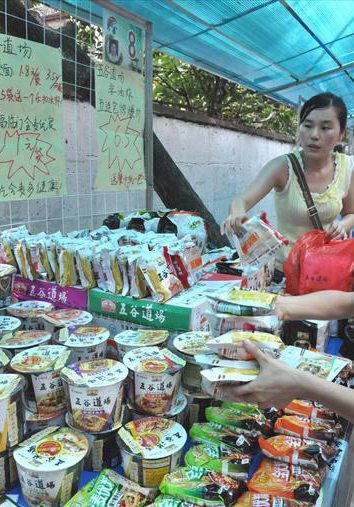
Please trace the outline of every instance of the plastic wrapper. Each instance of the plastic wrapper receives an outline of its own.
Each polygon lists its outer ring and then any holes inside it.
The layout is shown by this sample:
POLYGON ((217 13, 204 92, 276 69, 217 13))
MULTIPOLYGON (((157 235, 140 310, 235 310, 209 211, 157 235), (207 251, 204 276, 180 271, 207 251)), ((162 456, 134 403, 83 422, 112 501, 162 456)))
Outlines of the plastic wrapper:
POLYGON ((323 442, 331 442, 336 438, 337 438, 341 430, 341 426, 339 423, 333 424, 329 422, 316 420, 311 420, 305 417, 293 415, 289 415, 287 416, 283 416, 276 421, 274 428, 275 433, 283 434, 313 440, 317 440, 323 442))
POLYGON ((263 411, 264 410, 259 409, 257 404, 255 403, 242 402, 224 401, 221 406, 223 408, 227 408, 232 407, 233 411, 239 414, 250 414, 261 415, 261 416, 265 415, 263 411))
POLYGON ((57 233, 48 238, 48 239, 46 243, 46 246, 48 258, 51 268, 54 274, 55 281, 58 283, 60 282, 60 272, 57 252, 56 247, 56 240, 62 238, 61 233, 57 233))
POLYGON ((325 471, 312 471, 303 468, 297 465, 293 465, 270 459, 264 457, 260 466, 248 483, 248 487, 251 492, 264 493, 275 496, 292 499, 299 500, 306 502, 315 503, 319 496, 319 492, 325 471))
POLYGON ((258 441, 256 437, 246 436, 236 429, 234 431, 229 428, 224 428, 220 425, 208 423, 194 423, 189 432, 190 437, 194 443, 200 443, 220 447, 222 450, 226 448, 231 448, 241 453, 250 453, 258 449, 258 441))
POLYGON ((229 331, 235 330, 244 331, 255 331, 271 333, 271 334, 278 333, 279 329, 279 322, 277 316, 249 317, 243 317, 231 315, 224 313, 217 313, 206 311, 205 316, 207 317, 211 332, 214 337, 219 336, 229 331))
POLYGON ((210 350, 215 351, 222 356, 231 359, 250 359, 253 357, 244 349, 244 340, 249 340, 263 350, 272 351, 279 349, 283 344, 281 338, 273 334, 267 333, 244 331, 230 331, 209 341, 207 345, 210 350))
POLYGON ((26 226, 21 226, 9 229, 0 233, 0 263, 9 264, 13 265, 14 267, 18 267, 16 261, 13 251, 14 246, 16 241, 24 237, 28 237, 29 233, 26 226))
POLYGON ((264 493, 260 493, 246 492, 238 499, 234 507, 309 507, 310 504, 308 502, 304 502, 300 500, 289 499, 285 499, 277 496, 272 496, 268 494, 264 493))
POLYGON ((71 498, 63 507, 143 507, 148 504, 153 500, 155 492, 150 489, 142 487, 135 483, 125 478, 113 470, 109 469, 103 469, 97 478, 91 481, 82 489, 71 498))
POLYGON ((149 295, 147 284, 143 273, 140 267, 139 262, 141 254, 135 254, 128 256, 128 275, 130 283, 130 295, 134 298, 143 298, 149 295))
POLYGON ((21 274, 23 278, 33 280, 35 279, 36 275, 33 265, 29 249, 27 245, 26 239, 22 239, 16 243, 14 247, 14 254, 21 274))
POLYGON ((182 290, 183 290, 183 286, 181 282, 169 269, 163 254, 155 250, 154 250, 139 259, 138 265, 144 275, 147 284, 150 290, 153 300, 160 302, 164 302, 171 298, 182 290))
POLYGON ((207 507, 229 507, 233 505, 237 499, 246 489, 245 483, 221 474, 217 472, 211 472, 199 467, 181 467, 173 472, 164 476, 159 488, 162 493, 172 495, 200 506, 207 507))
MULTIPOLYGON (((259 367, 257 362, 253 361, 237 361, 225 360, 230 363, 234 363, 234 366, 226 367, 217 367, 201 371, 202 381, 202 389, 208 394, 222 401, 229 400, 229 395, 224 390, 225 384, 240 385, 255 380, 259 374, 259 367)), ((198 354, 198 361, 200 356, 198 354)), ((220 361, 217 358, 216 361, 220 361)))
POLYGON ((186 211, 171 211, 166 216, 161 218, 158 228, 158 232, 174 232, 179 240, 187 235, 191 235, 193 241, 198 247, 200 251, 204 251, 205 245, 206 245, 207 235, 204 220, 195 213, 186 211))
POLYGON ((250 453, 240 453, 233 449, 226 447, 222 449, 219 447, 202 444, 189 449, 185 455, 185 463, 189 466, 193 466, 202 467, 210 471, 216 471, 240 480, 247 480, 252 456, 250 453))
POLYGON ((262 435, 259 439, 259 444, 263 454, 270 458, 316 470, 324 466, 331 464, 336 455, 336 449, 334 445, 327 445, 323 443, 303 439, 286 435, 278 435, 265 439, 262 435))
POLYGON ((77 284, 79 280, 75 264, 75 253, 76 249, 80 244, 80 240, 78 240, 63 238, 58 242, 56 247, 58 263, 59 267, 60 278, 59 283, 63 286, 73 286, 77 284))
POLYGON ((334 412, 326 408, 322 405, 318 403, 307 400, 301 400, 295 399, 284 408, 285 414, 292 414, 296 415, 305 416, 311 419, 330 420, 334 422, 337 418, 334 412))
POLYGON ((76 249, 75 256, 76 265, 81 285, 85 289, 90 289, 95 287, 96 283, 95 276, 92 264, 93 254, 92 247, 88 245, 84 245, 76 249))
POLYGON ((111 230, 118 229, 120 228, 120 224, 123 217, 123 215, 119 213, 115 213, 108 215, 104 220, 102 225, 103 225, 107 227, 111 230))
POLYGON ((234 427, 245 431, 246 435, 248 431, 255 432, 268 436, 273 431, 270 423, 262 414, 245 414, 238 412, 231 407, 224 408, 214 407, 207 407, 205 413, 206 419, 210 422, 233 428, 234 427))
POLYGON ((208 296, 212 310, 216 313, 227 313, 238 316, 259 316, 268 315, 273 312, 277 296, 276 294, 262 292, 242 290, 237 287, 234 287, 225 292, 218 293, 214 296, 208 296))
POLYGON ((100 254, 100 263, 102 271, 106 284, 108 291, 112 293, 117 293, 121 292, 123 285, 122 278, 120 270, 116 256, 116 250, 111 243, 107 243, 109 244, 104 244, 105 248, 101 249, 100 254))

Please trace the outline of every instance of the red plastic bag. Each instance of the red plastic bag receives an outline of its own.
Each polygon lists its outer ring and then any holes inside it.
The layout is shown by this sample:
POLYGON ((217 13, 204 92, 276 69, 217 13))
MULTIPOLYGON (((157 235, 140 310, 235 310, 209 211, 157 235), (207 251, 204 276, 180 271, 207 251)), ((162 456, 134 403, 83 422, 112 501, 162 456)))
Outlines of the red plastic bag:
POLYGON ((324 290, 339 290, 349 292, 353 290, 354 280, 354 239, 328 241, 328 235, 323 231, 315 230, 311 230, 299 238, 295 243, 288 257, 284 263, 284 271, 286 278, 286 291, 292 295, 299 295, 324 290))

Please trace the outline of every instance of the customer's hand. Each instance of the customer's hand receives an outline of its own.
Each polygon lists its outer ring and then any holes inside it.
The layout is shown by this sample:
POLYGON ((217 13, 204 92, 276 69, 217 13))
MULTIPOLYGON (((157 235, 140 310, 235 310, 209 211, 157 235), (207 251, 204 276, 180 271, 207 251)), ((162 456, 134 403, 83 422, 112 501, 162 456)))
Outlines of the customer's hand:
POLYGON ((260 375, 254 380, 246 384, 239 386, 226 385, 219 389, 225 394, 224 399, 237 401, 256 402, 260 408, 266 408, 270 407, 283 408, 295 398, 301 396, 299 378, 304 373, 297 370, 261 351, 258 347, 247 340, 244 343, 245 348, 258 362, 260 366, 260 375))
POLYGON ((331 240, 335 240, 346 239, 347 237, 347 233, 343 225, 340 221, 336 220, 334 220, 326 229, 325 231, 331 240))
POLYGON ((226 234, 226 233, 230 235, 235 234, 239 234, 241 229, 242 224, 248 220, 248 216, 244 213, 240 212, 242 213, 231 213, 221 225, 220 230, 221 230, 221 234, 226 234))

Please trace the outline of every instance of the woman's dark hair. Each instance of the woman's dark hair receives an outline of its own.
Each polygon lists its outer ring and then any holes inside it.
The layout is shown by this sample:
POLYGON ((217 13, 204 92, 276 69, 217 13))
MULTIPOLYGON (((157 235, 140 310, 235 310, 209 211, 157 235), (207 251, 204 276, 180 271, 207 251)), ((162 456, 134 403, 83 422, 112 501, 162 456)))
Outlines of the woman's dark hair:
POLYGON ((333 107, 336 109, 338 119, 340 124, 340 129, 343 133, 346 127, 347 117, 347 108, 344 102, 340 97, 333 94, 333 93, 328 92, 316 95, 307 100, 302 107, 300 114, 300 124, 304 122, 307 117, 309 113, 316 109, 322 108, 333 107))

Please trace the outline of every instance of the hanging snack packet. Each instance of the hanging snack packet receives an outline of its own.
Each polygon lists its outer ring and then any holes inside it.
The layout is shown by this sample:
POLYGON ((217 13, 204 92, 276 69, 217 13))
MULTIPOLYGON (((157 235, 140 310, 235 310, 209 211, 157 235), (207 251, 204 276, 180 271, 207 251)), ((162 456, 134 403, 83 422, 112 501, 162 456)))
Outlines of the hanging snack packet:
POLYGON ((304 502, 300 500, 289 499, 285 499, 277 496, 272 496, 268 494, 264 493, 254 493, 248 491, 241 496, 237 501, 234 507, 307 507, 309 506, 308 502, 304 502))
POLYGON ((281 338, 275 335, 267 333, 243 331, 230 331, 216 338, 214 338, 207 343, 207 347, 211 350, 216 352, 223 357, 231 359, 250 359, 253 357, 244 349, 244 340, 248 340, 259 347, 262 351, 273 351, 279 349, 283 344, 281 338))
POLYGON ((319 496, 319 492, 323 478, 324 471, 309 471, 299 466, 264 458, 252 478, 248 483, 249 490, 253 492, 264 493, 285 498, 294 499, 312 503, 315 503, 319 496))
POLYGON ((322 405, 318 403, 307 400, 301 400, 295 399, 287 405, 284 409, 285 414, 291 414, 305 416, 311 419, 329 420, 335 421, 337 417, 334 412, 326 408, 322 405))
POLYGON ((233 430, 229 428, 224 428, 220 425, 212 423, 194 423, 189 431, 190 439, 191 437, 193 443, 201 443, 218 447, 223 450, 230 448, 234 449, 238 452, 243 453, 251 453, 258 449, 258 441, 256 437, 246 436, 239 431, 233 430))
POLYGON ((227 475, 233 478, 241 480, 245 480, 248 478, 249 470, 252 459, 252 454, 240 453, 233 449, 225 447, 222 449, 219 447, 203 444, 190 448, 186 453, 184 458, 186 465, 191 466, 203 467, 209 471, 216 471, 227 475))
POLYGON ((216 313, 227 313, 239 316, 259 316, 271 314, 274 310, 277 294, 244 290, 234 287, 225 292, 218 293, 214 296, 208 296, 212 310, 216 313))
POLYGON ((246 486, 244 482, 236 480, 216 472, 211 472, 201 467, 181 467, 171 473, 165 475, 159 487, 162 493, 174 496, 203 507, 229 507, 233 505, 241 494, 246 490, 246 486))
POLYGON ((154 250, 139 259, 138 264, 144 276, 152 296, 153 300, 162 303, 166 301, 183 290, 183 286, 181 282, 169 269, 165 259, 162 253, 156 250, 154 250))
POLYGON ((322 443, 309 440, 304 440, 299 438, 286 435, 277 435, 266 439, 262 436, 259 437, 259 445, 264 455, 270 458, 316 470, 330 464, 335 459, 336 453, 336 449, 334 445, 330 446, 322 443))
POLYGON ((283 416, 276 421, 274 428, 274 432, 277 433, 323 442, 331 442, 340 435, 341 427, 340 423, 333 424, 326 421, 312 420, 305 417, 293 415, 286 416, 283 416))
POLYGON ((266 436, 272 433, 272 427, 270 423, 263 414, 244 414, 234 411, 232 407, 223 408, 215 407, 207 407, 205 411, 205 415, 208 422, 219 424, 227 427, 240 429, 245 431, 245 435, 249 430, 253 434, 257 433, 260 435, 262 434, 266 436))

